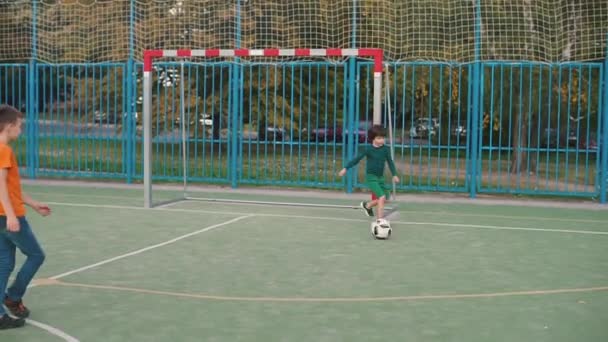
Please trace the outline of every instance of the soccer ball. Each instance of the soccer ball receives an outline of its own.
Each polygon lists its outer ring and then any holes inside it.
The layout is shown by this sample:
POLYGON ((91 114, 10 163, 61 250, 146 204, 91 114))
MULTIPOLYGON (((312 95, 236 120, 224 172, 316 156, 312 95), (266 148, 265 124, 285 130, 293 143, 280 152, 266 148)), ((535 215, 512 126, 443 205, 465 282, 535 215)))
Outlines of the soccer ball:
POLYGON ((386 239, 390 238, 392 231, 392 229, 390 225, 390 222, 384 219, 380 219, 373 221, 371 224, 371 233, 374 238, 379 239, 386 239))

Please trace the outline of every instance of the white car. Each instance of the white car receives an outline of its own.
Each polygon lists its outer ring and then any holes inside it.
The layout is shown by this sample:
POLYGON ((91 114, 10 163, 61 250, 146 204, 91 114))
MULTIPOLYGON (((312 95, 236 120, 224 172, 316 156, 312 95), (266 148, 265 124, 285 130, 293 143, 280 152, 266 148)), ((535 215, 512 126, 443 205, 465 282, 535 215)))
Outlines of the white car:
POLYGON ((426 138, 435 136, 439 130, 440 125, 438 119, 433 117, 429 118, 430 117, 420 117, 415 120, 412 125, 410 129, 410 137, 415 138, 426 138))

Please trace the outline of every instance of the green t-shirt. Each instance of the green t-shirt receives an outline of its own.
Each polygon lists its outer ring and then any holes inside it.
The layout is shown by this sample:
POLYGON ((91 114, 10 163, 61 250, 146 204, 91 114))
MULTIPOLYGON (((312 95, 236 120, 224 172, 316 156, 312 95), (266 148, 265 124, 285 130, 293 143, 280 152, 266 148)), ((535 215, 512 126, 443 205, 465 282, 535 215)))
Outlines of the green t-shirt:
POLYGON ((367 162, 366 173, 380 177, 384 177, 384 171, 385 163, 388 163, 391 172, 393 176, 398 175, 393 161, 391 157, 391 152, 389 147, 385 145, 378 147, 371 145, 361 148, 359 154, 352 160, 347 163, 345 167, 348 169, 356 165, 365 157, 367 162))

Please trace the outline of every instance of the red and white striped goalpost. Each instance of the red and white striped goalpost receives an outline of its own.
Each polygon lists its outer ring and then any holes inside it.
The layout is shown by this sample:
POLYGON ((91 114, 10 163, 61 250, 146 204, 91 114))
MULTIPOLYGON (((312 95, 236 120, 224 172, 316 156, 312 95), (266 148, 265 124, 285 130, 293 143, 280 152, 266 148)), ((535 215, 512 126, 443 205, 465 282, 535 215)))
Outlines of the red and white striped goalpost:
MULTIPOLYGON (((298 48, 300 49, 204 49, 182 50, 144 50, 143 85, 143 150, 144 163, 143 167, 144 197, 144 205, 146 209, 152 207, 152 122, 151 118, 152 108, 152 72, 154 59, 170 57, 177 58, 200 57, 212 58, 219 57, 338 57, 358 57, 373 58, 374 63, 373 86, 373 124, 381 124, 381 104, 383 61, 383 50, 375 48, 345 49, 336 48, 318 49, 298 48)), ((285 203, 295 205, 297 203, 285 203)))

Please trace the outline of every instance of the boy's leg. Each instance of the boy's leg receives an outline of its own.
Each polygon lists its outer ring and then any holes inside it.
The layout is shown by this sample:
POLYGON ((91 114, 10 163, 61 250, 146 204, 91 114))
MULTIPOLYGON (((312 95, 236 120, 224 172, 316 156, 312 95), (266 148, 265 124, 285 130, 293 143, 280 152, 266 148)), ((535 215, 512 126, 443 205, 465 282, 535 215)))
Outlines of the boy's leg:
MULTIPOLYGON (((6 216, 0 216, 0 290, 3 295, 6 288, 8 281, 10 275, 14 269, 15 263, 15 256, 16 246, 7 238, 6 223, 6 216)), ((20 318, 14 318, 9 316, 6 312, 4 307, 0 302, 0 330, 10 329, 22 327, 25 325, 25 320, 20 318)))
POLYGON ((26 260, 19 271, 12 285, 7 289, 4 303, 14 315, 24 318, 29 315, 29 310, 23 304, 21 300, 25 293, 28 286, 36 273, 44 261, 45 255, 27 221, 24 217, 19 217, 20 227, 20 231, 16 233, 7 233, 6 235, 19 249, 26 257, 26 260))
POLYGON ((384 218, 384 208, 385 204, 389 201, 390 197, 390 191, 386 186, 386 184, 382 183, 380 183, 380 187, 382 188, 383 196, 380 197, 378 201, 377 216, 380 220, 380 218, 384 218))
POLYGON ((373 209, 372 209, 375 205, 375 201, 362 201, 360 204, 360 206, 364 211, 366 215, 371 217, 372 216, 374 215, 373 209))
POLYGON ((372 194, 372 201, 368 202, 363 202, 366 203, 368 208, 372 208, 377 206, 377 218, 384 218, 384 207, 386 203, 390 198, 390 189, 383 183, 378 179, 372 179, 370 183, 378 183, 373 185, 375 190, 372 194), (381 193, 383 195, 377 195, 381 193))
POLYGON ((376 206, 377 202, 377 198, 373 192, 372 191, 371 197, 372 201, 362 201, 360 205, 364 210, 365 214, 369 217, 375 216, 374 215, 373 207, 376 206))
MULTIPOLYGON (((7 286, 10 275, 14 269, 15 263, 15 254, 16 248, 14 244, 6 237, 6 218, 2 217, 4 222, 4 226, 0 225, 0 288, 1 294, 4 294, 7 286)), ((0 318, 6 313, 4 306, 0 303, 0 318)))
POLYGON ((381 183, 382 179, 373 175, 366 175, 366 183, 369 188, 376 199, 370 202, 367 202, 367 208, 372 208, 377 206, 377 217, 382 219, 383 215, 382 211, 383 209, 383 205, 385 198, 385 192, 383 183, 381 183))
MULTIPOLYGON (((15 262, 15 246, 6 236, 6 218, 2 217, 3 224, 0 223, 0 290, 4 293, 10 275, 14 268, 15 262)), ((4 307, 0 302, 0 330, 10 329, 22 327, 25 325, 25 320, 20 318, 14 318, 9 316, 6 312, 4 307)))
POLYGON ((378 199, 377 208, 377 216, 375 216, 379 219, 384 218, 384 207, 386 199, 385 196, 383 196, 378 199))

